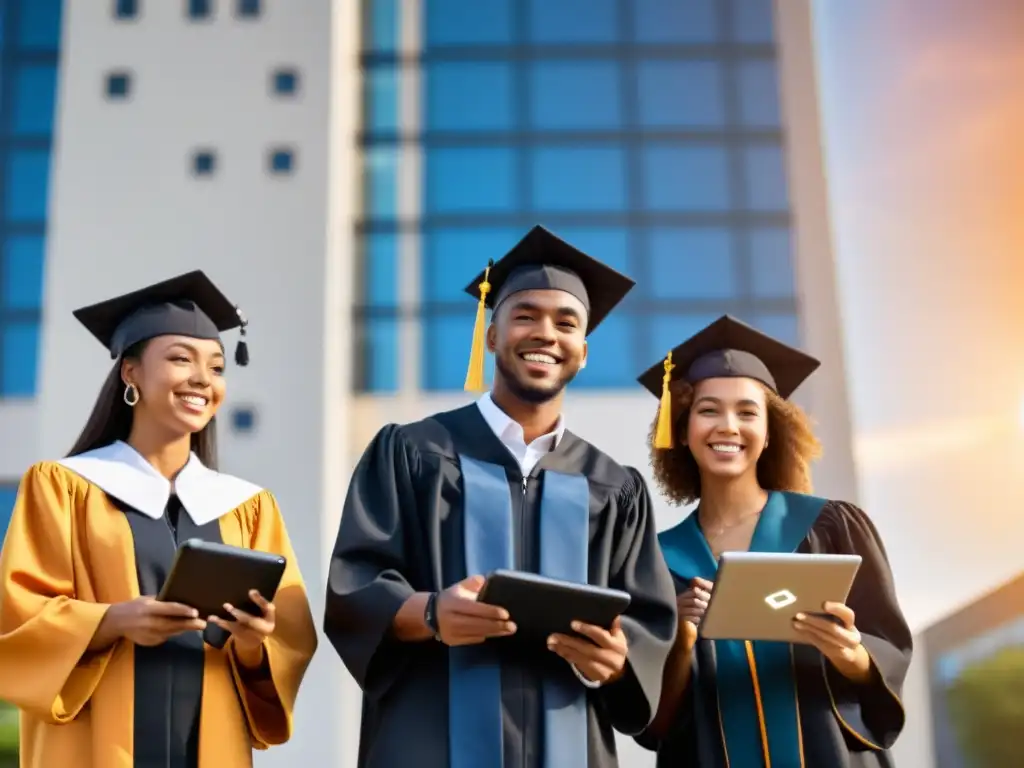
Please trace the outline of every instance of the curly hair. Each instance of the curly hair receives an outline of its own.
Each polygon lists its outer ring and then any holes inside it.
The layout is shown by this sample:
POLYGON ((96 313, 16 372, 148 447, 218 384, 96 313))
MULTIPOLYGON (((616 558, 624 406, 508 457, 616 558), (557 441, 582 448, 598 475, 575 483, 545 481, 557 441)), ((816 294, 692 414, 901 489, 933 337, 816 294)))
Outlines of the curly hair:
MULTIPOLYGON (((780 397, 765 386, 768 421, 768 445, 757 462, 757 478, 762 489, 808 493, 812 488, 810 464, 821 455, 821 446, 814 434, 809 417, 799 406, 780 397)), ((658 449, 653 446, 658 421, 656 413, 648 438, 651 462, 655 481, 667 500, 679 506, 699 500, 701 493, 699 468, 689 448, 677 442, 673 449, 658 449)), ((673 429, 676 436, 688 424, 694 389, 686 382, 674 382, 673 387, 673 429)))

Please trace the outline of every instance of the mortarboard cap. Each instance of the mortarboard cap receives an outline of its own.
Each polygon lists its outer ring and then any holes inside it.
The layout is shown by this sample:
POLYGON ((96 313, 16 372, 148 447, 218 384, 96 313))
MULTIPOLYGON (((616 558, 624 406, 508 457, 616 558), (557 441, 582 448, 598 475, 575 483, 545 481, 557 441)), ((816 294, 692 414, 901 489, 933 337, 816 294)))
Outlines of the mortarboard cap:
POLYGON ((220 332, 238 327, 242 336, 237 345, 235 357, 238 366, 248 365, 248 351, 245 339, 247 321, 241 311, 229 301, 201 270, 196 270, 105 301, 75 310, 73 314, 110 352, 112 358, 117 359, 133 345, 162 335, 178 335, 199 339, 220 340, 220 332))
POLYGON ((662 398, 655 444, 656 448, 670 448, 673 444, 670 383, 681 380, 693 385, 710 378, 737 377, 752 378, 766 385, 781 397, 788 398, 821 365, 818 360, 805 353, 779 341, 726 314, 673 349, 662 362, 655 364, 639 377, 638 381, 656 397, 662 398))
POLYGON ((484 332, 485 309, 495 310, 513 294, 528 290, 558 290, 567 292, 582 303, 587 313, 586 335, 590 335, 635 285, 635 281, 579 250, 541 226, 535 226, 498 262, 492 262, 464 290, 479 301, 470 362, 465 389, 471 391, 483 390, 484 332))

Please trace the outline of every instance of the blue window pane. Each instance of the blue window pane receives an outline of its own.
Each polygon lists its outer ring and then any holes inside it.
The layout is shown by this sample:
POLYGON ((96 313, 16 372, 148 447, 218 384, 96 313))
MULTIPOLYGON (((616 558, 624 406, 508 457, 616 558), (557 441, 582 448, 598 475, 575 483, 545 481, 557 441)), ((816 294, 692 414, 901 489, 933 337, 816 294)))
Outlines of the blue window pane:
POLYGON ((257 17, 260 15, 261 5, 260 0, 237 0, 237 13, 240 17, 247 18, 257 17))
POLYGON ((30 397, 35 393, 37 360, 39 335, 39 324, 35 322, 10 322, 0 327, 0 374, 0 397, 30 397))
POLYGON ((369 29, 366 38, 375 52, 394 52, 398 47, 400 18, 400 6, 401 0, 368 0, 369 8, 368 12, 364 11, 369 29))
POLYGON ((366 104, 366 129, 371 132, 393 133, 399 129, 398 97, 399 81, 397 69, 389 66, 371 69, 365 76, 364 85, 366 104))
POLYGON ((798 319, 796 315, 788 313, 786 314, 767 314, 755 315, 745 320, 754 327, 766 334, 773 337, 786 344, 796 347, 800 346, 800 332, 798 319))
POLYGON ((6 213, 9 221, 43 221, 46 217, 48 200, 49 164, 49 152, 45 150, 15 150, 8 155, 6 174, 7 191, 6 200, 6 213))
POLYGON ((709 229, 656 228, 649 233, 649 274, 653 275, 649 288, 652 296, 659 299, 724 298, 735 296, 737 292, 732 232, 722 229, 709 229))
POLYGON ((130 19, 135 18, 138 12, 138 0, 114 0, 114 16, 118 19, 130 19))
POLYGON ((273 150, 270 156, 270 162, 269 164, 271 173, 276 174, 288 174, 293 171, 295 162, 294 153, 292 150, 284 149, 273 150))
POLYGON ((188 5, 188 16, 192 19, 203 19, 209 17, 211 11, 210 0, 189 0, 188 5))
POLYGON ((426 231, 423 236, 423 256, 421 270, 421 300, 425 303, 448 302, 467 302, 471 301, 464 291, 465 286, 484 268, 490 258, 497 259, 507 252, 523 235, 522 230, 507 228, 440 228, 426 231))
POLYGON ((21 48, 55 50, 59 50, 61 35, 61 12, 62 0, 20 0, 20 22, 18 28, 18 43, 21 48))
POLYGON ((740 114, 742 122, 749 126, 765 128, 778 128, 781 124, 778 79, 776 67, 774 61, 747 61, 739 65, 740 114))
POLYGON ((367 216, 373 219, 394 219, 397 215, 397 150, 381 147, 368 149, 364 155, 364 168, 366 189, 367 216))
POLYGON ((747 184, 747 203, 750 210, 767 211, 785 211, 789 205, 787 182, 783 152, 780 146, 759 146, 747 148, 744 152, 747 184))
POLYGON ((621 228, 599 227, 557 227, 544 225, 559 237, 586 253, 599 260, 611 268, 629 276, 630 272, 629 245, 629 230, 621 228))
POLYGON ((53 127, 57 74, 56 65, 33 65, 20 67, 16 73, 14 87, 13 129, 16 134, 25 135, 43 135, 51 133, 53 127))
POLYGON ((656 361, 664 359, 667 352, 709 325, 720 317, 720 313, 711 314, 664 313, 654 315, 651 319, 646 338, 648 342, 647 356, 649 360, 648 365, 653 365, 656 361))
POLYGON ((373 317, 366 320, 364 330, 365 338, 364 342, 365 390, 372 392, 393 392, 398 390, 399 334, 399 324, 396 317, 373 317))
POLYGON ((774 43, 774 0, 732 0, 733 6, 733 36, 736 41, 744 43, 774 43))
POLYGON ((521 0, 448 0, 433 0, 422 4, 426 17, 426 47, 466 44, 473 45, 507 44, 513 41, 513 5, 521 0))
POLYGON ((256 415, 254 409, 250 407, 238 407, 231 410, 231 418, 233 430, 239 433, 250 433, 255 427, 256 415))
POLYGON ((636 342, 635 323, 633 316, 623 312, 610 314, 588 339, 588 352, 587 365, 578 375, 572 386, 583 388, 632 388, 635 384, 635 373, 629 365, 624 363, 624 355, 627 360, 636 342))
POLYGON ((678 0, 674 2, 663 0, 632 0, 629 4, 633 10, 635 35, 637 41, 645 43, 706 43, 720 39, 718 0, 678 0))
POLYGON ((299 77, 298 72, 292 69, 279 69, 274 74, 272 80, 272 88, 275 93, 281 95, 291 95, 297 92, 298 88, 299 77))
POLYGON ((592 62, 537 61, 530 69, 531 124, 533 128, 543 130, 605 130, 618 128, 624 119, 620 91, 621 71, 615 62, 604 61, 592 62))
POLYGON ((367 236, 365 243, 364 270, 363 303, 373 306, 395 307, 398 303, 398 235, 391 233, 374 233, 367 236))
POLYGON ((755 296, 772 298, 793 296, 795 292, 795 278, 793 270, 792 248, 789 230, 783 228, 755 229, 750 235, 750 248, 752 275, 752 289, 755 296))
POLYGON ((425 201, 424 210, 433 214, 512 211, 518 208, 518 195, 516 171, 516 152, 510 148, 468 148, 428 148, 426 160, 425 201))
POLYGON ((216 156, 213 152, 207 151, 199 151, 194 154, 193 159, 193 172, 197 175, 203 176, 212 174, 216 168, 216 156))
MULTIPOLYGON (((421 389, 428 391, 446 391, 461 390, 465 382, 472 340, 476 306, 467 301, 468 307, 464 312, 429 315, 423 318, 421 389)), ((489 385, 493 377, 493 356, 487 355, 485 362, 485 384, 489 385)))
POLYGON ((617 41, 619 37, 618 10, 618 0, 530 0, 529 15, 530 19, 529 32, 531 43, 600 43, 617 41))
POLYGON ((106 91, 108 98, 115 100, 122 100, 127 98, 130 92, 131 79, 129 73, 113 73, 107 76, 106 91))
POLYGON ((640 119, 643 125, 651 127, 716 127, 724 124, 725 117, 722 69, 717 62, 705 61, 652 61, 641 61, 638 66, 638 92, 640 119))
POLYGON ((534 210, 558 212, 618 212, 627 209, 626 188, 626 163, 624 151, 619 147, 553 147, 535 149, 532 154, 532 200, 534 210))
POLYGON ((513 106, 513 68, 508 62, 437 62, 427 64, 425 72, 426 104, 426 129, 462 131, 486 130, 507 131, 514 129, 515 117, 513 106))
POLYGON ((713 147, 688 147, 648 144, 643 151, 643 188, 645 205, 650 209, 662 211, 717 211, 729 208, 731 199, 727 154, 723 148, 713 147))
POLYGON ((38 310, 42 308, 43 289, 45 241, 42 236, 30 236, 8 236, 4 242, 2 258, 2 276, 3 294, 0 298, 0 308, 19 310, 38 310))
POLYGON ((16 501, 17 495, 17 486, 0 486, 0 541, 2 541, 7 531, 16 501))

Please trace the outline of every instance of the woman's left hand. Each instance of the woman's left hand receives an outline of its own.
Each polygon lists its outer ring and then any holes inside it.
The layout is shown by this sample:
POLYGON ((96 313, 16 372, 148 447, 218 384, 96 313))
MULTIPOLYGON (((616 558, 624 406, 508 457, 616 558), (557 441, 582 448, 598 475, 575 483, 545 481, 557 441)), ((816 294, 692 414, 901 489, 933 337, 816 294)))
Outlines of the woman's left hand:
POLYGON ((251 590, 249 596, 262 613, 258 617, 240 610, 229 604, 225 604, 225 609, 234 617, 235 621, 228 621, 215 616, 209 617, 209 622, 214 624, 229 632, 233 637, 236 654, 243 665, 255 667, 262 663, 263 655, 263 643, 275 630, 275 606, 255 590, 251 590))
POLYGON ((846 677, 857 680, 867 676, 870 670, 871 659, 862 643, 861 634, 855 624, 855 612, 843 603, 827 602, 823 606, 826 616, 798 613, 794 620, 794 627, 836 667, 846 677))

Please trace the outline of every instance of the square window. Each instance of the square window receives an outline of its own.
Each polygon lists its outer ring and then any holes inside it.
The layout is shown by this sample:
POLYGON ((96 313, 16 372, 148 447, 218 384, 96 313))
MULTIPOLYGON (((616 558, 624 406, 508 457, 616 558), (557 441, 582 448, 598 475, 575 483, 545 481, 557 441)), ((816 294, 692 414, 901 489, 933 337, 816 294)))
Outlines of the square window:
POLYGON ((427 62, 424 73, 425 103, 425 126, 427 131, 509 131, 515 129, 516 117, 513 102, 513 68, 509 62, 427 62))
POLYGON ((559 237, 584 252, 599 260, 609 267, 626 275, 630 275, 630 230, 618 227, 560 227, 540 223, 545 226, 559 237))
POLYGON ((295 95, 299 88, 299 74, 297 70, 290 68, 279 68, 273 72, 271 79, 271 87, 274 94, 281 95, 295 95))
POLYGON ((187 14, 190 19, 195 20, 201 20, 210 18, 212 10, 211 5, 211 0, 187 0, 187 14))
POLYGON ((360 303, 374 307, 398 307, 398 236, 393 233, 373 233, 365 236, 363 240, 363 257, 361 262, 363 283, 360 303))
POLYGON ((779 82, 775 62, 767 60, 753 60, 740 63, 738 69, 741 121, 748 126, 760 128, 777 128, 781 127, 779 91, 779 82))
POLYGON ((18 45, 21 49, 59 51, 61 34, 62 0, 22 0, 19 4, 18 45))
POLYGON ((795 313, 775 313, 771 314, 762 314, 754 315, 748 320, 744 318, 747 322, 765 334, 773 337, 785 344, 799 348, 801 344, 801 336, 798 318, 795 313))
POLYGON ((14 79, 13 130, 17 135, 30 136, 48 135, 53 131, 57 78, 57 70, 55 65, 25 65, 17 68, 14 79))
POLYGON ((652 229, 648 235, 649 256, 650 294, 655 299, 722 299, 734 297, 737 293, 733 235, 729 230, 713 228, 662 228, 652 229))
POLYGON ((295 162, 294 153, 291 149, 283 148, 279 148, 271 151, 269 158, 269 170, 272 175, 282 175, 293 173, 295 162))
POLYGON ((513 6, 522 0, 447 0, 432 0, 421 5, 426 17, 425 49, 429 50, 436 47, 462 45, 477 46, 513 43, 513 6))
POLYGON ((749 236, 750 259, 752 274, 752 289, 755 296, 769 298, 789 298, 795 295, 795 280, 791 239, 789 228, 778 228, 754 229, 749 236))
POLYGON ((233 408, 231 414, 232 430, 237 433, 250 433, 255 429, 256 421, 256 412, 253 407, 245 406, 233 408))
POLYGON ((0 326, 0 397, 30 397, 35 394, 36 386, 39 336, 40 327, 38 322, 9 322, 0 326))
POLYGON ((363 166, 365 190, 365 199, 367 207, 366 216, 374 220, 388 220, 397 218, 397 179, 398 151, 391 147, 375 147, 363 151, 363 166))
MULTIPOLYGON (((533 62, 530 68, 530 123, 532 128, 539 130, 613 130, 619 128, 624 120, 620 84, 622 80, 620 67, 613 61, 542 61, 533 62)), ((547 0, 552 5, 559 5, 547 0)))
MULTIPOLYGON (((425 314, 423 318, 422 347, 422 363, 420 388, 425 391, 454 391, 463 389, 469 362, 476 308, 474 303, 467 298, 465 310, 440 314, 425 314)), ((493 355, 487 355, 484 370, 485 385, 489 386, 493 378, 493 355)))
POLYGON ((193 173, 198 176, 208 176, 213 174, 216 169, 216 155, 214 151, 210 150, 198 150, 193 154, 192 161, 192 165, 193 173))
POLYGON ((738 42, 752 44, 769 44, 775 42, 774 27, 774 0, 732 0, 733 10, 733 39, 738 42))
POLYGON ((588 355, 586 367, 582 369, 573 384, 581 389, 630 388, 635 385, 636 368, 629 356, 636 346, 635 318, 628 313, 620 310, 605 318, 597 329, 588 338, 588 355))
POLYGON ((372 133, 393 134, 399 131, 399 78, 397 69, 391 66, 373 68, 364 76, 363 85, 364 90, 366 130, 372 133))
POLYGON ((587 43, 604 43, 615 42, 619 39, 618 0, 529 0, 529 28, 530 42, 544 44, 587 43))
POLYGON ((428 147, 426 151, 426 176, 423 188, 425 196, 423 208, 428 214, 493 213, 519 211, 519 187, 517 180, 517 152, 509 147, 481 147, 435 148, 428 147))
POLYGON ((369 45, 369 50, 376 53, 389 53, 397 50, 400 25, 400 6, 401 0, 368 0, 369 9, 362 14, 363 18, 364 33, 362 38, 364 46, 369 45))
POLYGON ((590 212, 599 213, 620 212, 629 208, 626 193, 626 162, 624 150, 619 146, 578 146, 538 147, 531 152, 532 184, 532 209, 543 212, 590 212))
POLYGON ((122 20, 135 19, 138 13, 138 0, 114 0, 113 7, 113 14, 115 19, 122 20))
POLYGON ((9 151, 5 170, 7 187, 5 199, 5 208, 8 221, 15 222, 45 222, 48 205, 50 155, 48 150, 38 149, 19 149, 9 151))
POLYGON ((260 0, 237 0, 236 11, 237 15, 242 18, 254 18, 259 16, 261 12, 261 4, 260 0))
POLYGON ((0 487, 0 541, 2 541, 5 535, 11 519, 16 502, 18 489, 16 484, 5 484, 0 487))
POLYGON ((645 127, 660 128, 689 127, 703 128, 723 126, 725 121, 723 78, 722 67, 716 62, 710 61, 658 60, 646 60, 638 63, 637 71, 640 120, 645 127))
POLYGON ((744 159, 747 188, 747 205, 749 209, 758 211, 779 212, 787 210, 789 206, 787 179, 783 151, 780 145, 747 147, 744 151, 744 159))
POLYGON ((0 309, 38 311, 42 309, 45 250, 45 240, 43 236, 33 235, 7 236, 3 241, 2 264, 0 283, 4 289, 0 296, 0 309))
POLYGON ((693 314, 681 311, 679 312, 657 313, 650 318, 647 332, 644 336, 647 341, 646 362, 640 367, 653 365, 656 361, 663 360, 667 352, 708 326, 720 317, 721 312, 693 314))
POLYGON ((106 95, 111 100, 125 100, 130 96, 131 86, 131 77, 130 73, 124 72, 115 72, 107 75, 106 82, 106 95))
POLYGON ((728 158, 724 148, 709 146, 679 146, 649 143, 642 150, 644 204, 648 209, 660 211, 721 211, 729 209, 731 201, 728 158))
POLYGON ((719 23, 718 0, 684 0, 673 2, 662 0, 632 0, 629 4, 633 14, 633 24, 636 40, 642 43, 665 44, 708 43, 721 39, 719 23))
POLYGON ((421 301, 426 304, 471 301, 463 290, 486 265, 489 258, 498 258, 509 250, 523 235, 522 230, 509 228, 441 228, 425 230, 423 237, 423 253, 421 269, 421 301))
POLYGON ((361 319, 357 324, 355 341, 358 358, 356 369, 359 380, 356 384, 356 389, 361 392, 392 393, 398 391, 399 379, 399 322, 397 317, 384 317, 372 316, 361 319))

